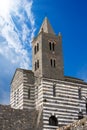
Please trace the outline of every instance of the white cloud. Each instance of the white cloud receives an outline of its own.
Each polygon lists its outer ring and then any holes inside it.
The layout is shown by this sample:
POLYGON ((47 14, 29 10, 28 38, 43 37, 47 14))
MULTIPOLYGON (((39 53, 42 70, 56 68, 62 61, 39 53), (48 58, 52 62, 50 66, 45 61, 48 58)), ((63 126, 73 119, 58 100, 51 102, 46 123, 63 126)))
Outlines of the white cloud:
POLYGON ((1 42, 0 47, 0 54, 1 54, 7 58, 11 62, 15 64, 17 64, 20 66, 18 67, 29 68, 30 61, 29 58, 29 52, 27 51, 27 47, 29 48, 31 44, 30 42, 32 38, 33 35, 34 37, 34 30, 35 32, 34 25, 34 20, 35 22, 33 14, 31 10, 32 6, 32 1, 25 0, 25 1, 20 0, 18 1, 16 0, 13 6, 14 8, 11 9, 11 12, 9 12, 9 15, 7 19, 3 19, 5 18, 1 16, 0 19, 1 23, 0 21, 0 35, 5 39, 3 40, 5 41, 1 42), (28 20, 30 21, 29 26, 26 21, 27 20, 28 22, 28 20), (26 13, 26 17, 25 15, 26 13), (20 29, 21 27, 21 31, 20 29))
MULTIPOLYGON (((13 73, 14 69, 19 67, 29 69, 31 66, 31 41, 34 35, 35 27, 35 21, 34 16, 32 10, 32 8, 33 0, 14 0, 16 1, 12 0, 11 7, 8 14, 6 15, 1 15, 0 13, 0 61, 1 61, 0 65, 2 68, 2 70, 0 72, 4 74, 2 75, 6 78, 5 72, 8 72, 8 76, 10 71, 10 73, 13 73), (2 60, 6 60, 5 62, 2 60), (30 53, 29 51, 30 49, 30 53)), ((0 88, 3 88, 3 86, 0 85, 0 88)), ((2 89, 3 91, 1 92, 5 93, 4 90, 2 89)), ((10 86, 6 86, 4 87, 9 87, 10 86)), ((7 82, 10 82, 10 78, 9 81, 7 82)), ((2 97, 4 98, 6 96, 2 97)), ((1 73, 0 76, 1 78, 1 73)), ((7 94, 3 94, 5 95, 7 94)))

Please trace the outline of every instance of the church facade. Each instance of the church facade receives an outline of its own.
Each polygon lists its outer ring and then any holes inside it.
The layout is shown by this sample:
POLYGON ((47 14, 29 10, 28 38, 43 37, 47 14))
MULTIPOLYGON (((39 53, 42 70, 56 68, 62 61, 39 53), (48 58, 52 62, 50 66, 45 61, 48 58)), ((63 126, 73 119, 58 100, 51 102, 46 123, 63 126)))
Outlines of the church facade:
POLYGON ((42 121, 42 130, 56 130, 58 127, 67 125, 68 124, 73 122, 86 116, 87 112, 87 97, 86 99, 87 93, 87 83, 80 79, 75 78, 66 76, 64 76, 63 54, 62 49, 62 37, 60 32, 57 36, 54 32, 47 18, 45 18, 43 22, 39 32, 32 42, 32 66, 33 66, 32 70, 27 70, 18 68, 16 70, 11 83, 10 104, 12 108, 19 109, 24 109, 37 110, 39 113, 38 118, 38 122, 42 121))

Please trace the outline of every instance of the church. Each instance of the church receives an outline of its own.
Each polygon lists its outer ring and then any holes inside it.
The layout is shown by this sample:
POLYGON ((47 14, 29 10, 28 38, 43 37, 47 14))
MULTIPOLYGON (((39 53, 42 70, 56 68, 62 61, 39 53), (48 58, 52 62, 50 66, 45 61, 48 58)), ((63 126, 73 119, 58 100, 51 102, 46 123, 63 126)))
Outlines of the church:
POLYGON ((60 32, 57 36, 55 33, 51 26, 51 25, 47 17, 46 16, 36 37, 33 38, 32 45, 32 70, 27 70, 19 68, 17 69, 16 70, 11 82, 10 101, 11 108, 18 109, 25 109, 34 110, 38 111, 38 122, 41 122, 41 126, 42 125, 40 130, 57 130, 58 127, 63 126, 64 126, 80 119, 81 119, 86 116, 87 112, 87 83, 80 79, 72 77, 66 76, 64 74, 63 54, 62 47, 62 36, 60 32))

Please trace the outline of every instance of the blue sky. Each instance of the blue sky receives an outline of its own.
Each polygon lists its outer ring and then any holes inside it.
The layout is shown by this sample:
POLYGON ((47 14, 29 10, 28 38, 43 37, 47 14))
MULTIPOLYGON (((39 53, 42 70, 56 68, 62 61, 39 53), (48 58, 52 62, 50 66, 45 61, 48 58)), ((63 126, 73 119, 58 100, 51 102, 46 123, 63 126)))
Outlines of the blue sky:
POLYGON ((3 0, 4 2, 5 3, 0 2, 0 104, 9 104, 10 87, 10 83, 13 75, 15 71, 15 69, 21 67, 21 68, 30 69, 32 68, 32 47, 31 43, 32 39, 38 32, 43 20, 45 16, 47 16, 56 34, 58 34, 58 32, 62 32, 63 43, 63 47, 64 67, 64 71, 65 75, 71 76, 83 79, 87 82, 87 1, 85 0, 55 0, 14 0, 3 0), (5 2, 9 3, 8 9, 5 2))

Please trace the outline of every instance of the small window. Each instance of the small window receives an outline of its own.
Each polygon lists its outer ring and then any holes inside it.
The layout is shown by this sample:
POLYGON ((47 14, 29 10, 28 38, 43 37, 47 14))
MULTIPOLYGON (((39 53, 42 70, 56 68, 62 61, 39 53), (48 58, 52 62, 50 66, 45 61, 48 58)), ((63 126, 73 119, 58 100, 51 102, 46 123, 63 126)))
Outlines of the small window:
POLYGON ((37 63, 35 61, 35 72, 37 68, 37 63))
POLYGON ((53 96, 56 96, 56 84, 53 84, 53 96))
POLYGON ((37 51, 39 51, 39 43, 37 43, 37 51))
POLYGON ((55 116, 51 116, 49 119, 49 125, 56 126, 58 126, 58 121, 56 117, 55 116))
POLYGON ((17 91, 17 97, 19 97, 19 88, 17 91))
POLYGON ((51 51, 51 42, 49 42, 49 47, 51 51))
POLYGON ((54 67, 56 67, 56 63, 54 59, 54 67))
POLYGON ((50 60, 51 66, 52 68, 52 59, 50 60))
POLYGON ((78 120, 79 120, 83 118, 83 114, 81 110, 78 115, 78 120))
POLYGON ((81 99, 81 87, 79 87, 78 90, 78 94, 80 101, 81 99))
POLYGON ((44 98, 43 102, 47 102, 46 98, 45 100, 44 98))
POLYGON ((28 99, 30 99, 30 87, 28 90, 28 99))
POLYGON ((86 100, 86 116, 87 114, 87 98, 86 100))
POLYGON ((50 61, 51 67, 54 67, 55 69, 56 65, 56 60, 55 59, 51 59, 50 61))
POLYGON ((39 67, 39 61, 38 59, 35 63, 35 72, 39 67))
POLYGON ((55 47, 54 41, 52 45, 53 47, 53 52, 55 50, 54 46, 55 47))
POLYGON ((37 60, 37 68, 39 68, 39 60, 37 60))
POLYGON ((38 100, 38 86, 36 86, 36 97, 38 100))
POLYGON ((35 45, 34 50, 34 54, 36 54, 37 50, 35 45))

